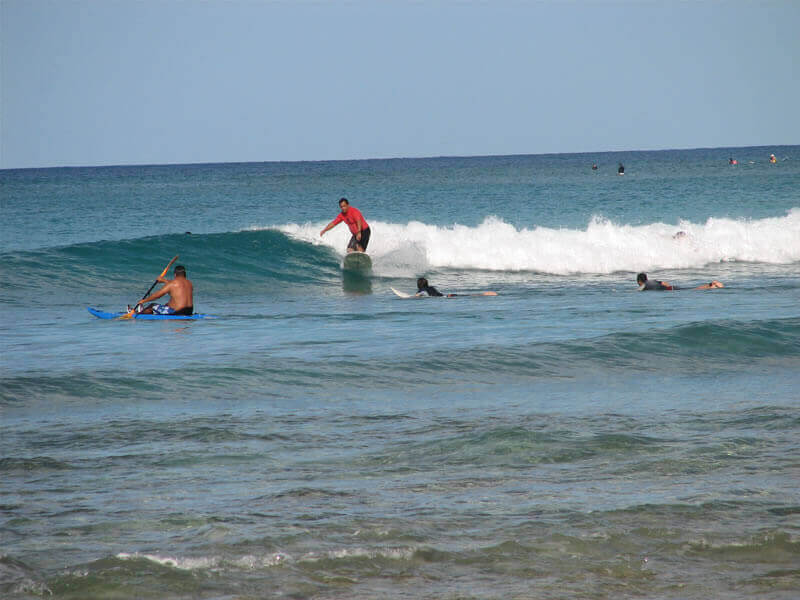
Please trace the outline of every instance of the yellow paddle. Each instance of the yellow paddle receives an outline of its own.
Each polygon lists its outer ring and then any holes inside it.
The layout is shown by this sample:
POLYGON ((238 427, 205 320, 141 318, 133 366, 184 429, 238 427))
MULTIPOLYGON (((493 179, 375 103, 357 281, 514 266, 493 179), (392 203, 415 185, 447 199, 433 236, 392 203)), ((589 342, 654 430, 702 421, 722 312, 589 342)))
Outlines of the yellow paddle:
MULTIPOLYGON (((167 273, 172 265, 179 257, 177 254, 168 264, 159 277, 155 281, 146 293, 142 296, 142 300, 147 297, 158 283, 158 279, 163 278, 167 273)), ((120 320, 132 319, 136 310, 138 303, 127 313, 119 317, 120 320)))

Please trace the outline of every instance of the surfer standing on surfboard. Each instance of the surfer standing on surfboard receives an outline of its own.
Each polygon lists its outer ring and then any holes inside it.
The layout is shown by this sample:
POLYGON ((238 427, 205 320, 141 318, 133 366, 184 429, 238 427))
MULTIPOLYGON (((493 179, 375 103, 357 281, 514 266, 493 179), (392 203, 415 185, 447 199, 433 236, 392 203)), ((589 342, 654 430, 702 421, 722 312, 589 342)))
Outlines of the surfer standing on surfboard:
POLYGON ((320 238, 328 231, 343 221, 347 224, 352 234, 350 241, 347 247, 347 252, 349 253, 354 251, 365 252, 370 238, 371 231, 361 212, 356 208, 349 205, 349 201, 344 197, 339 200, 339 206, 341 211, 334 220, 329 223, 320 233, 320 238))
POLYGON ((136 308, 138 314, 178 315, 191 316, 193 312, 193 284, 186 276, 185 266, 176 265, 174 269, 174 279, 168 280, 160 276, 157 281, 166 285, 158 291, 138 302, 136 308), (170 294, 170 301, 165 305, 153 303, 142 309, 146 303, 159 298, 167 294, 170 294))

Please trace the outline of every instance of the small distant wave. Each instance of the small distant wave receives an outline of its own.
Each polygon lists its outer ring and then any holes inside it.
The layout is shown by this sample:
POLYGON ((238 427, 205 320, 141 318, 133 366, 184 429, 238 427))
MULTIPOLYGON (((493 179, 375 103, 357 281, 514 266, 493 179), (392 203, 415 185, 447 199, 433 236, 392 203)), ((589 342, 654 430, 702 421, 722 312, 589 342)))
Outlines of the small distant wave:
POLYGON ((64 462, 45 456, 41 457, 27 458, 5 457, 0 459, 0 473, 6 473, 16 471, 24 471, 28 472, 37 471, 68 470, 73 468, 64 462))
POLYGON ((194 557, 165 556, 158 554, 120 552, 115 557, 120 561, 137 561, 145 565, 149 563, 155 566, 187 571, 199 571, 212 569, 231 570, 249 570, 275 567, 288 562, 299 563, 309 563, 332 562, 355 559, 363 562, 365 566, 377 560, 408 560, 414 555, 415 549, 406 547, 385 547, 381 548, 359 547, 342 547, 342 548, 324 551, 310 551, 294 557, 279 553, 273 553, 260 556, 246 555, 224 558, 220 556, 194 557))
MULTIPOLYGON (((277 352, 270 357, 246 358, 232 355, 230 362, 211 365, 184 365, 176 376, 174 365, 144 373, 124 372, 119 370, 14 376, 0 379, 0 406, 12 406, 57 395, 64 400, 82 401, 87 397, 137 398, 156 381, 164 394, 185 393, 190 390, 211 394, 218 390, 230 393, 232 388, 243 397, 268 393, 278 395, 301 386, 307 394, 322 393, 319 382, 326 381, 326 388, 348 383, 353 378, 366 377, 378 387, 404 390, 457 385, 467 370, 478 380, 494 381, 500 375, 511 381, 527 381, 583 377, 600 369, 607 373, 712 373, 734 372, 761 362, 768 364, 792 364, 800 354, 800 319, 789 318, 753 322, 727 321, 692 323, 660 331, 658 335, 643 335, 632 332, 618 332, 598 337, 557 342, 533 342, 509 346, 488 345, 428 352, 413 350, 407 353, 373 357, 370 361, 352 364, 345 372, 338 363, 327 360, 303 360, 277 352)), ((196 423, 186 435, 186 439, 203 441, 225 439, 225 433, 196 423)))
POLYGON ((362 459, 358 466, 371 467, 379 464, 384 468, 390 468, 394 465, 402 469, 408 464, 423 465, 434 459, 438 466, 456 468, 471 465, 512 468, 517 468, 540 464, 557 464, 581 462, 601 456, 630 456, 655 452, 663 445, 660 440, 632 434, 600 434, 579 439, 570 434, 535 431, 522 427, 496 427, 487 431, 461 433, 446 439, 439 438, 429 442, 404 447, 402 451, 370 456, 362 459))
MULTIPOLYGON (((423 272, 429 268, 474 269, 501 271, 527 271, 557 275, 580 274, 606 274, 624 271, 694 268, 722 262, 746 262, 776 264, 787 264, 800 261, 800 209, 792 209, 786 216, 753 220, 710 218, 704 223, 680 222, 677 226, 661 223, 638 225, 617 224, 600 217, 593 218, 584 230, 546 228, 520 229, 496 217, 488 216, 477 228, 455 224, 445 227, 414 221, 404 224, 373 222, 369 251, 375 259, 375 269, 379 274, 391 276, 398 272, 423 272), (679 231, 685 234, 675 237, 679 231)), ((324 245, 341 254, 351 234, 342 226, 319 238, 323 223, 289 224, 275 227, 295 239, 314 245, 324 245)))
POLYGON ((116 554, 116 558, 123 561, 141 561, 150 562, 165 567, 169 567, 181 570, 190 570, 207 569, 215 567, 219 565, 221 561, 218 557, 206 557, 188 558, 139 553, 123 553, 116 554))

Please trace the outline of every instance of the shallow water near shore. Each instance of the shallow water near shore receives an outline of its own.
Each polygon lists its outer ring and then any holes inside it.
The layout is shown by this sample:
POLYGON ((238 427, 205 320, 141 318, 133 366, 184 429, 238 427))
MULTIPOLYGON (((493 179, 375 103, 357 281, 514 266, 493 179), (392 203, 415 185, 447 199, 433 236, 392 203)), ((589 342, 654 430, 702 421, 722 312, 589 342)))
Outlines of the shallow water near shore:
POLYGON ((0 365, 0 596, 7 598, 630 598, 794 598, 800 583, 800 421, 797 390, 800 374, 800 146, 570 155, 0 171, 4 218, 0 228, 0 327, 5 353, 0 365), (195 308, 220 319, 186 322, 103 321, 89 316, 86 306, 115 311, 138 299, 175 253, 196 285, 195 308), (340 196, 347 196, 371 224, 373 272, 367 277, 344 277, 340 259, 349 236, 342 226, 319 238, 340 196), (390 288, 411 292, 420 275, 444 292, 498 291, 498 297, 399 299, 390 288), (638 270, 686 288, 721 279, 721 290, 638 293, 634 280, 638 270))

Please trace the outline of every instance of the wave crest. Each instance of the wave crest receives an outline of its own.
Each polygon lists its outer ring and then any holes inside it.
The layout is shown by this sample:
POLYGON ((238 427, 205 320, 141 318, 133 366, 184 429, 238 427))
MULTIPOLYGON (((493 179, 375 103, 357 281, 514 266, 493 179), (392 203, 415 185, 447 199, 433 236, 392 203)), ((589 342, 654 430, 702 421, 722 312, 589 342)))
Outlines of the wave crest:
MULTIPOLYGON (((473 269, 497 271, 529 271, 557 275, 580 274, 606 274, 623 271, 694 268, 721 262, 752 262, 774 264, 786 264, 800 261, 800 209, 792 209, 786 216, 753 220, 710 218, 704 223, 680 222, 678 226, 660 223, 638 225, 618 224, 602 217, 593 217, 585 229, 518 228, 494 216, 488 216, 476 227, 460 225, 440 226, 414 221, 404 224, 373 222, 369 251, 375 259, 375 270, 382 275, 392 275, 397 271, 422 272, 430 268, 473 269)), ((292 223, 274 227, 292 238, 316 245, 325 245, 342 254, 351 234, 341 226, 320 239, 319 232, 324 224, 309 223, 302 225, 292 223)))

